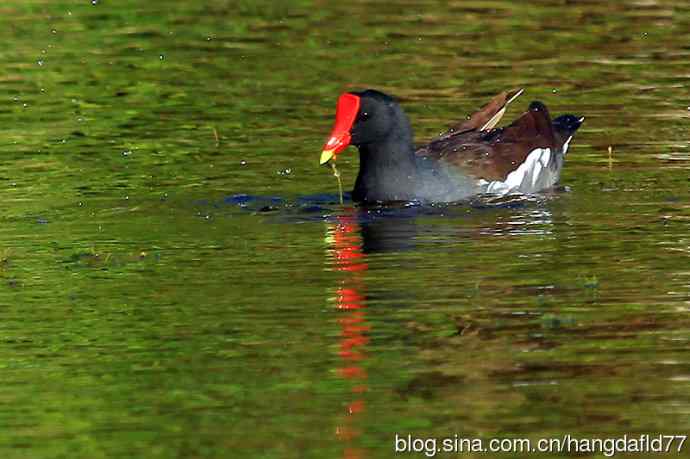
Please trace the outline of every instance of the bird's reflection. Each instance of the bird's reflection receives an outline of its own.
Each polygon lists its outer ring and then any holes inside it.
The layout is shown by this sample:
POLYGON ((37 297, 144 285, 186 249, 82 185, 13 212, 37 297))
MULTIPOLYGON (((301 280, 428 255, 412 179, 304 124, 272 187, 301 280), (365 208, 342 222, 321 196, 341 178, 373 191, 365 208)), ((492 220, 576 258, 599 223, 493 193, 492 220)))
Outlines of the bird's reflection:
POLYGON ((498 237, 535 234, 544 235, 552 234, 552 217, 548 209, 540 208, 480 209, 469 214, 466 207, 455 212, 463 212, 461 219, 446 210, 413 209, 409 211, 397 209, 392 212, 358 208, 348 208, 326 223, 326 235, 329 268, 339 273, 329 307, 335 307, 339 314, 337 322, 340 330, 338 376, 350 384, 344 412, 337 418, 336 436, 344 445, 344 457, 350 459, 364 459, 367 455, 366 450, 357 446, 362 432, 362 417, 366 409, 366 394, 369 389, 367 368, 369 337, 372 331, 371 326, 367 319, 367 293, 365 278, 372 253, 412 251, 420 244, 447 242, 452 243, 460 239, 482 239, 494 236, 498 237), (424 224, 424 220, 417 217, 429 217, 433 215, 444 219, 434 219, 434 224, 424 224), (499 211, 494 214, 491 209, 499 211))
POLYGON ((414 218, 382 218, 374 220, 364 220, 359 223, 362 241, 362 251, 367 254, 381 252, 392 252, 409 250, 415 247, 415 238, 417 234, 417 226, 414 218))
POLYGON ((334 270, 343 273, 336 286, 334 299, 335 307, 340 313, 338 324, 340 328, 339 349, 340 362, 337 373, 340 378, 349 382, 350 389, 344 412, 337 418, 336 437, 344 443, 343 457, 347 459, 364 459, 367 455, 365 450, 357 446, 357 440, 361 435, 361 417, 366 409, 365 395, 368 390, 368 374, 366 369, 368 336, 372 329, 367 320, 367 300, 364 276, 369 267, 366 256, 373 253, 409 250, 415 246, 416 226, 415 219, 405 215, 394 218, 378 215, 361 208, 346 208, 342 214, 327 224, 326 237, 329 256, 329 263, 334 270))
POLYGON ((368 377, 364 364, 367 356, 366 351, 368 341, 367 332, 371 331, 366 319, 366 305, 365 288, 362 275, 368 268, 364 251, 360 224, 357 220, 356 211, 350 208, 345 214, 338 217, 335 222, 329 223, 327 229, 327 240, 329 244, 330 261, 334 269, 345 274, 339 281, 335 293, 335 307, 342 313, 338 319, 341 333, 339 356, 341 361, 338 370, 339 377, 350 382, 350 395, 347 401, 347 408, 337 421, 336 436, 345 443, 344 457, 348 459, 363 459, 365 455, 363 450, 355 446, 355 441, 361 434, 358 424, 360 415, 365 411, 364 395, 368 389, 367 383, 368 377))

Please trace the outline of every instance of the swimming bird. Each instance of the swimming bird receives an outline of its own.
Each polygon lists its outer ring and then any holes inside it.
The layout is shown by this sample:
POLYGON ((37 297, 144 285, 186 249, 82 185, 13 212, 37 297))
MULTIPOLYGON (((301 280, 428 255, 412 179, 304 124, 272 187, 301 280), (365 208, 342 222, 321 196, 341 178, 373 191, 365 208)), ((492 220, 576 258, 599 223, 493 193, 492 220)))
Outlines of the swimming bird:
POLYGON ((412 128, 401 106, 395 98, 377 90, 369 89, 359 92, 346 92, 338 98, 335 123, 321 154, 320 165, 332 161, 351 144, 358 148, 360 158, 359 171, 352 193, 353 202, 378 203, 397 201, 446 202, 459 201, 478 194, 536 193, 551 188, 558 182, 567 151, 574 134, 585 118, 572 115, 562 115, 552 120, 545 105, 537 100, 531 103, 527 111, 508 126, 496 127, 510 103, 523 93, 522 89, 502 92, 493 98, 489 103, 466 120, 457 123, 425 145, 415 148, 412 128))

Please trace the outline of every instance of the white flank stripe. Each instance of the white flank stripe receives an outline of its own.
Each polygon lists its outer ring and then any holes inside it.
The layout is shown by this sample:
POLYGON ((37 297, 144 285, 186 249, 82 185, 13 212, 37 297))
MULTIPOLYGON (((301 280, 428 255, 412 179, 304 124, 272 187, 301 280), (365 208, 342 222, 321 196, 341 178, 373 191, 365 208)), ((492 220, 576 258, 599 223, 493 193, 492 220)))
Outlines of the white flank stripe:
POLYGON ((486 193, 502 194, 517 191, 529 192, 538 190, 535 189, 543 171, 547 170, 550 161, 551 151, 549 148, 540 149, 539 148, 532 151, 521 165, 515 170, 508 174, 505 181, 493 181, 487 183, 484 179, 478 182, 480 186, 486 185, 486 193))
POLYGON ((562 149, 563 155, 566 155, 568 150, 570 141, 572 140, 573 136, 570 136, 566 142, 563 145, 562 149))

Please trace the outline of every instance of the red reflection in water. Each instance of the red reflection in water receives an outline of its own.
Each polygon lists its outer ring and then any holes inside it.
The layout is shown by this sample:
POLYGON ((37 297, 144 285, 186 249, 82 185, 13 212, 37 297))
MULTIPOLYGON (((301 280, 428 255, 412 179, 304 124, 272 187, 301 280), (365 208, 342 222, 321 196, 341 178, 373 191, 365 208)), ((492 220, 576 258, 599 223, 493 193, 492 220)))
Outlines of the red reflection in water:
POLYGON ((362 365, 366 358, 366 346, 369 340, 366 334, 370 329, 366 322, 366 303, 362 273, 368 269, 365 256, 362 252, 362 244, 360 227, 353 215, 346 215, 338 218, 338 223, 329 225, 329 233, 332 237, 332 256, 335 269, 349 274, 341 280, 337 289, 335 302, 336 306, 343 314, 338 320, 341 331, 339 355, 342 363, 337 370, 339 377, 351 381, 351 396, 346 406, 345 413, 339 418, 335 434, 345 445, 343 457, 347 459, 364 459, 365 451, 352 445, 362 433, 357 427, 359 418, 366 408, 362 395, 368 390, 367 382, 368 376, 366 370, 362 365))

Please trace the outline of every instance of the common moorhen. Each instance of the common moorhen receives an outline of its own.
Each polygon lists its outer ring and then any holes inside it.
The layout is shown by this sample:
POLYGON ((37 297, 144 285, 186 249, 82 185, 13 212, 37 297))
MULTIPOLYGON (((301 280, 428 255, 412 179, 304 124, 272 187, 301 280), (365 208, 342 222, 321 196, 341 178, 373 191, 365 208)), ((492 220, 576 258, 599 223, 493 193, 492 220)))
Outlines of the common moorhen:
POLYGON ((496 96, 484 107, 466 120, 458 123, 426 145, 416 148, 413 143, 413 133, 407 117, 399 104, 392 96, 370 89, 360 92, 349 92, 341 95, 337 103, 335 124, 321 155, 320 163, 324 164, 332 160, 350 144, 358 147, 360 154, 360 168, 352 194, 353 201, 366 203, 400 201, 445 202, 457 201, 479 194, 535 193, 553 187, 558 181, 569 143, 585 118, 564 114, 552 120, 545 105, 540 102, 532 102, 528 110, 509 126, 496 128, 508 105, 521 94, 522 90, 506 91, 496 96))

